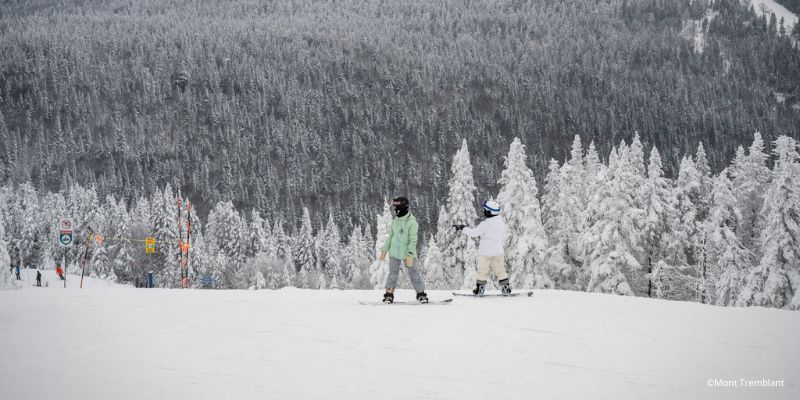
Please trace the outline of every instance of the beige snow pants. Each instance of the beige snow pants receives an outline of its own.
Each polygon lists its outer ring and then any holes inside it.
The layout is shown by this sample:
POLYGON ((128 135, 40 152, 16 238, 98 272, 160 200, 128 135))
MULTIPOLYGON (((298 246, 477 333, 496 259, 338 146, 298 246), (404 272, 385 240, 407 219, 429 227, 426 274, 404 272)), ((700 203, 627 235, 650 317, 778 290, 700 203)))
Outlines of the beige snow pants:
POLYGON ((490 267, 494 270, 495 277, 497 281, 500 281, 509 278, 505 268, 504 260, 504 256, 478 256, 477 263, 477 277, 476 279, 478 283, 486 283, 489 277, 490 267))

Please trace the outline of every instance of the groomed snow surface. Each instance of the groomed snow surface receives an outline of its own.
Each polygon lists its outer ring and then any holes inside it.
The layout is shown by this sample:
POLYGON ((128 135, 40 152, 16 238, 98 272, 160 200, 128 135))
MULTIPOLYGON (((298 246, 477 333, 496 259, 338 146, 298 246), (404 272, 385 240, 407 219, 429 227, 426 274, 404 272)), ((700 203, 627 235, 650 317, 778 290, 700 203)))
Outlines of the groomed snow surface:
POLYGON ((791 32, 794 26, 798 21, 798 16, 773 0, 751 0, 755 10, 758 15, 765 13, 769 16, 770 13, 775 13, 778 23, 783 16, 784 19, 784 26, 787 32, 791 32))
MULTIPOLYGON (((512 399, 800 399, 800 312, 759 308, 723 308, 697 304, 562 291, 536 291, 532 298, 456 298, 452 304, 440 306, 358 306, 358 299, 380 299, 380 291, 320 291, 292 289, 273 291, 225 291, 136 289, 88 279, 84 290, 77 290, 78 277, 69 276, 67 291, 54 283, 55 276, 49 273, 50 287, 0 291, 0 399, 44 399, 512 399), (784 387, 742 387, 738 380, 784 380, 784 387), (708 387, 712 379, 733 380, 739 387, 708 387)), ((397 300, 412 300, 412 291, 398 291, 397 300)), ((449 292, 430 291, 431 298, 449 298, 449 292)))

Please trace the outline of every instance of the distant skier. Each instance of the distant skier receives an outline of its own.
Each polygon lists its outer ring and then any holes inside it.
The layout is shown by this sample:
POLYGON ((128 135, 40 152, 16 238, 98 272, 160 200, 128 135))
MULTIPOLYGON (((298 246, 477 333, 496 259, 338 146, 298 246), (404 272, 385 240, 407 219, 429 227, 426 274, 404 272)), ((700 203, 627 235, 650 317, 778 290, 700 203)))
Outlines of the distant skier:
POLYGON ((41 278, 42 276, 40 271, 38 270, 37 269, 36 282, 36 286, 41 287, 41 278))
POLYGON ((471 237, 480 237, 480 245, 478 251, 476 287, 472 292, 477 296, 483 296, 491 267, 494 271, 495 277, 501 286, 501 292, 506 295, 510 294, 511 290, 504 262, 504 245, 506 237, 506 227, 502 218, 495 218, 501 211, 500 205, 496 201, 490 200, 483 203, 485 220, 475 228, 471 228, 456 224, 455 229, 471 237))
POLYGON ((60 264, 58 264, 56 269, 56 273, 59 277, 61 280, 65 280, 64 273, 63 269, 62 269, 60 264))
POLYGON ((17 280, 21 280, 20 268, 20 264, 18 263, 15 270, 16 274, 16 278, 17 280))
POLYGON ((387 252, 389 256, 389 273, 385 285, 386 291, 382 302, 391 304, 394 300, 394 291, 396 287, 401 264, 404 262, 413 287, 417 291, 416 298, 421 303, 428 303, 428 300, 423 279, 415 265, 418 228, 418 224, 415 218, 409 211, 410 201, 403 196, 392 199, 392 208, 396 216, 392 221, 389 236, 381 248, 379 260, 384 262, 387 252))

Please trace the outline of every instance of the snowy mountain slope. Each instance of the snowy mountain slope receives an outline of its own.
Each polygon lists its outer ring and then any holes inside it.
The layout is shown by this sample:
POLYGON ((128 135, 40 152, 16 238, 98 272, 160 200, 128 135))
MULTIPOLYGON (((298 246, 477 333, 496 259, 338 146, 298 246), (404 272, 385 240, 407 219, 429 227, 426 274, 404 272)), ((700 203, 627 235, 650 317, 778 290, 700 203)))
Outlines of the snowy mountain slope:
MULTIPOLYGON (((721 308, 696 304, 561 291, 537 291, 533 298, 455 299, 452 305, 429 307, 367 307, 356 304, 356 300, 380 298, 378 291, 315 291, 288 289, 275 291, 127 290, 100 288, 89 290, 22 290, 1 292, 0 385, 3 399, 221 399, 369 399, 392 398, 435 399, 700 399, 787 399, 800 397, 800 348, 795 344, 800 324, 798 313, 762 308, 721 308), (783 388, 707 387, 708 379, 784 379, 783 388)), ((411 299, 411 291, 398 291, 398 300, 411 299)), ((431 292, 431 298, 449 297, 446 292, 431 292)))
POLYGON ((791 32, 794 26, 798 21, 798 16, 773 0, 750 0, 753 5, 756 12, 759 16, 765 13, 774 13, 778 21, 783 17, 787 32, 791 32))

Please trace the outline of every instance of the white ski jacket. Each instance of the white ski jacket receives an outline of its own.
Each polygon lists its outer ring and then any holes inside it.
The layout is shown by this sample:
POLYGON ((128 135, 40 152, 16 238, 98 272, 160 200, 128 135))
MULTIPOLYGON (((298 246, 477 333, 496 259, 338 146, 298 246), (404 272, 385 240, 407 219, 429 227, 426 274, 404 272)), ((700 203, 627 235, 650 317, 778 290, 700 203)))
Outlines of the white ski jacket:
POLYGON ((501 215, 486 219, 475 228, 465 227, 462 232, 471 237, 480 237, 480 243, 478 251, 478 256, 500 256, 504 255, 504 245, 506 237, 506 227, 501 215))

